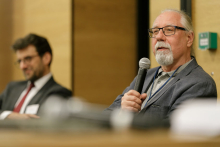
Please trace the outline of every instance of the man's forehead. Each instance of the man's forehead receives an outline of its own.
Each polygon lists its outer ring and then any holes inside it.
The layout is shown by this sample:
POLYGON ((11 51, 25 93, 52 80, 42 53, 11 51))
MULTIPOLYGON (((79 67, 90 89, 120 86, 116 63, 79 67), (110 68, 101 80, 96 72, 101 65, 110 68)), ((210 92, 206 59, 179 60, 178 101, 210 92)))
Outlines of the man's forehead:
POLYGON ((179 25, 180 23, 181 18, 180 14, 176 13, 177 12, 168 11, 166 12, 165 12, 159 15, 155 20, 153 24, 153 27, 162 27, 172 25, 179 25))
POLYGON ((26 56, 31 55, 37 53, 35 46, 31 45, 30 45, 25 48, 17 50, 16 53, 17 56, 26 56))

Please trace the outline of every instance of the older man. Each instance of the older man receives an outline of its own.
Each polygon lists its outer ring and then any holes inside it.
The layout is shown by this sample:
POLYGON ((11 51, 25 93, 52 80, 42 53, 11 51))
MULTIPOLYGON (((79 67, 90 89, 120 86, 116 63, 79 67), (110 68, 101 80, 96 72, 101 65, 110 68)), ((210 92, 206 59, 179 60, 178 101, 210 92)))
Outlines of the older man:
POLYGON ((18 81, 9 83, 4 91, 0 96, 0 119, 22 119, 39 118, 38 112, 42 104, 50 97, 50 99, 56 96, 66 99, 70 98, 72 96, 72 92, 69 90, 56 83, 50 71, 50 67, 52 60, 52 50, 46 38, 40 36, 35 34, 30 34, 25 37, 17 40, 12 47, 16 54, 17 58, 17 64, 22 71, 26 79, 25 81, 18 81))
POLYGON ((112 105, 105 110, 110 111, 116 108, 126 109, 132 111, 137 112, 146 116, 159 118, 161 119, 168 118, 172 111, 176 109, 179 104, 186 100, 196 98, 215 98, 216 100, 217 94, 216 85, 214 81, 197 63, 195 58, 192 54, 192 48, 194 37, 193 27, 189 16, 187 16, 184 12, 172 9, 168 9, 163 11, 155 20, 151 29, 149 29, 149 36, 152 40, 153 52, 157 61, 161 66, 148 70, 142 91, 142 94, 134 90, 132 90, 134 87, 136 79, 126 88, 122 94, 118 96, 112 105))

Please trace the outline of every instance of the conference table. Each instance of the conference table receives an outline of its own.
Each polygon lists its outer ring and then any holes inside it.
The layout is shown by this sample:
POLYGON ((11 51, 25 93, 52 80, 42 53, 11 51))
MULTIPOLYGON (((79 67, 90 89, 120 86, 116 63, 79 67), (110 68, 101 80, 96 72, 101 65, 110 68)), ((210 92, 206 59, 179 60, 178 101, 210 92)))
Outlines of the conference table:
POLYGON ((174 134, 167 128, 148 128, 144 129, 130 128, 117 129, 109 127, 101 127, 98 125, 88 123, 85 125, 82 123, 61 123, 54 125, 55 124, 46 123, 40 125, 35 123, 29 123, 33 125, 29 125, 25 122, 18 122, 20 123, 15 125, 10 122, 0 122, 0 147, 65 147, 100 147, 134 147, 138 146, 157 147, 207 147, 220 147, 220 136, 214 137, 195 136, 174 134))

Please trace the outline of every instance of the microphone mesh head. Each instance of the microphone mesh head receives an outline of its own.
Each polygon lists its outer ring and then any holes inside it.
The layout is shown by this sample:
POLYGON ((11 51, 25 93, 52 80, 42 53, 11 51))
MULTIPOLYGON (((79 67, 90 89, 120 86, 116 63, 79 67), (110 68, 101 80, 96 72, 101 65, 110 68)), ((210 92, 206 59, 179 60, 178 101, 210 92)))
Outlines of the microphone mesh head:
POLYGON ((145 69, 149 69, 151 64, 150 60, 147 58, 143 58, 141 59, 140 59, 139 63, 139 67, 145 69))

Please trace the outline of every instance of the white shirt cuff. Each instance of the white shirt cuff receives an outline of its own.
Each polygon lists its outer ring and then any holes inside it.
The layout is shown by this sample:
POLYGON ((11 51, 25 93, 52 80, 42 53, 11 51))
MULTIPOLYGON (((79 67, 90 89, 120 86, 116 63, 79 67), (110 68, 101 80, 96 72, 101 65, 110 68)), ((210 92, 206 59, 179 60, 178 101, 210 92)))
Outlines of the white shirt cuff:
POLYGON ((3 111, 0 115, 0 120, 4 120, 8 115, 12 113, 12 111, 3 111))

